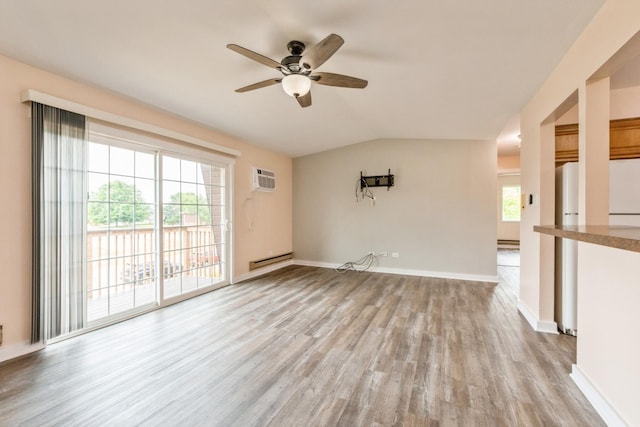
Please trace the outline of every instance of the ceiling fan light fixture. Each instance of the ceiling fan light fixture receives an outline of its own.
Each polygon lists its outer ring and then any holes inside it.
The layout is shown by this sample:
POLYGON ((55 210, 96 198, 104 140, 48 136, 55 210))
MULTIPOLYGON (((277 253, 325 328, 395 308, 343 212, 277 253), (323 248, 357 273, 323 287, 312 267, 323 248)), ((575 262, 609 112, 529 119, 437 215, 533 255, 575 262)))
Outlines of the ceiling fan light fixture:
POLYGON ((299 74, 291 74, 286 76, 282 80, 282 86, 285 92, 289 95, 293 97, 297 97, 306 95, 309 91, 311 87, 311 80, 307 76, 299 74))

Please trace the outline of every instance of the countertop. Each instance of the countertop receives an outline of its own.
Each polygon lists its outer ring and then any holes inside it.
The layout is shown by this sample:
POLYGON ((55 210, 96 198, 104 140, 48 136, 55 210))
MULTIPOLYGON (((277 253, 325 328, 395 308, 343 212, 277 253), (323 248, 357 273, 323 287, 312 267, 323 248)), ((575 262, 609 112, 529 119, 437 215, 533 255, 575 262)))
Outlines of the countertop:
POLYGON ((544 234, 605 246, 637 252, 640 252, 640 227, 632 226, 585 225, 568 226, 554 225, 543 225, 539 226, 534 226, 534 231, 544 234))

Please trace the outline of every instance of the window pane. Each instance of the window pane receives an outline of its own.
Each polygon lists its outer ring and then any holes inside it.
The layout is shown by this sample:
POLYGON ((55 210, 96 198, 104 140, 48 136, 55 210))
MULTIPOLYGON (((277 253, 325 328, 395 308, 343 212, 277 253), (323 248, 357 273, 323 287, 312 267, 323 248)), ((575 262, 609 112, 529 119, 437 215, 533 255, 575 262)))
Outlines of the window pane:
POLYGON ((163 167, 162 172, 164 180, 169 180, 180 181, 180 162, 179 160, 169 156, 163 156, 163 167))
POLYGON ((211 217, 211 224, 218 227, 222 225, 224 225, 223 208, 220 206, 210 206, 209 209, 211 217))
POLYGON ((208 187, 203 184, 198 184, 196 188, 198 199, 200 200, 200 204, 207 204, 208 202, 208 190, 207 192, 208 187))
POLYGON ((134 304, 136 307, 153 303, 156 299, 155 282, 149 283, 139 283, 135 285, 134 292, 134 304))
POLYGON ((108 316, 109 312, 108 290, 103 290, 87 291, 87 321, 91 322, 91 321, 108 316))
POLYGON ((89 194, 89 200, 99 200, 106 201, 108 197, 108 193, 109 187, 108 185, 109 181, 109 175, 102 173, 97 173, 89 172, 87 175, 87 190, 89 194))
POLYGON ((134 151, 117 147, 111 146, 110 149, 110 173, 119 175, 134 176, 134 151))
MULTIPOLYGON (((163 261, 165 264, 168 263, 177 267, 181 267, 178 261, 180 252, 175 250, 168 250, 165 246, 165 249, 163 257, 163 261)), ((183 268, 176 268, 176 270, 180 270, 183 268)))
POLYGON ((98 261, 91 261, 87 263, 87 291, 94 292, 93 296, 100 296, 103 294, 99 291, 108 288, 108 260, 100 260, 98 261))
POLYGON ((128 310, 134 308, 134 300, 132 291, 127 293, 124 286, 114 286, 109 288, 109 310, 110 314, 114 314, 128 310))
POLYGON ((163 181, 163 199, 165 203, 180 203, 180 183, 172 181, 163 181))
POLYGON ((199 225, 207 225, 211 223, 210 208, 208 205, 198 205, 197 208, 197 216, 199 220, 199 225))
POLYGON ((155 163, 154 159, 155 157, 153 154, 140 152, 135 152, 135 175, 136 177, 153 179, 155 176, 155 163))
POLYGON ((196 184, 182 182, 181 187, 181 200, 183 204, 195 204, 196 200, 196 196, 197 188, 196 184))
POLYGON ((224 170, 220 168, 211 165, 201 164, 201 170, 203 178, 204 183, 208 185, 221 187, 224 186, 224 170))
MULTIPOLYGON (((108 190, 109 192, 109 196, 108 200, 112 202, 119 202, 132 203, 134 202, 136 193, 133 178, 121 176, 111 176, 108 190)), ((142 202, 140 195, 140 202, 142 202)))
POLYGON ((109 212, 109 207, 108 202, 88 202, 87 211, 88 229, 90 230, 105 226, 108 224, 109 212))
POLYGON ((521 211, 520 206, 520 186, 502 186, 502 221, 520 221, 520 215, 521 211))
POLYGON ((181 162, 181 180, 184 182, 193 183, 197 183, 198 167, 197 163, 191 161, 183 160, 181 162))
POLYGON ((87 155, 88 159, 87 165, 87 169, 92 171, 105 173, 109 173, 109 147, 106 145, 93 143, 89 143, 87 155))
MULTIPOLYGON (((155 181, 152 179, 135 178, 135 194, 139 196, 144 202, 149 203, 155 203, 155 181)), ((138 199, 138 203, 140 202, 138 199)))
POLYGON ((155 204, 151 203, 145 204, 135 204, 135 217, 138 219, 134 225, 135 229, 148 228, 153 228, 155 225, 156 215, 155 208, 155 204))

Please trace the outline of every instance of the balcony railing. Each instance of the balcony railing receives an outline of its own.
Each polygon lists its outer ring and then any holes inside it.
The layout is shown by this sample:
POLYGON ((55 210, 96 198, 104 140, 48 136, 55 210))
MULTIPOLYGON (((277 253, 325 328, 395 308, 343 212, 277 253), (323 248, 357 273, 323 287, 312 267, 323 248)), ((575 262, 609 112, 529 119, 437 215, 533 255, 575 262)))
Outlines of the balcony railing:
POLYGON ((164 226, 163 231, 163 250, 162 268, 156 269, 156 230, 152 227, 130 228, 103 230, 88 230, 87 235, 87 257, 86 286, 88 298, 99 296, 106 292, 128 291, 134 286, 149 284, 162 274, 165 279, 180 277, 216 278, 220 276, 223 251, 223 242, 220 226, 164 226))

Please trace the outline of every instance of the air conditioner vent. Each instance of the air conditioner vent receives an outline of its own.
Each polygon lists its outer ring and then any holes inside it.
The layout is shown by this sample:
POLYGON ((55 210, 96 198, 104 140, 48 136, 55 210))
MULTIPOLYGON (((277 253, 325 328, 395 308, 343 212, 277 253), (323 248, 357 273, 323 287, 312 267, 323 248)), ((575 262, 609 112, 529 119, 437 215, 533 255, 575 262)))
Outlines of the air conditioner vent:
POLYGON ((276 180, 275 173, 272 171, 254 167, 253 170, 253 191, 276 191, 276 180))

